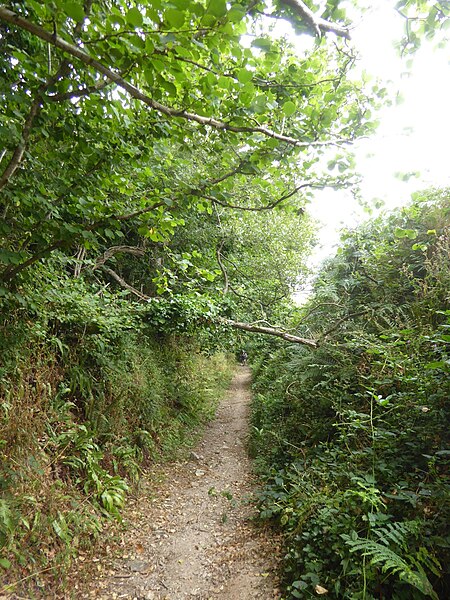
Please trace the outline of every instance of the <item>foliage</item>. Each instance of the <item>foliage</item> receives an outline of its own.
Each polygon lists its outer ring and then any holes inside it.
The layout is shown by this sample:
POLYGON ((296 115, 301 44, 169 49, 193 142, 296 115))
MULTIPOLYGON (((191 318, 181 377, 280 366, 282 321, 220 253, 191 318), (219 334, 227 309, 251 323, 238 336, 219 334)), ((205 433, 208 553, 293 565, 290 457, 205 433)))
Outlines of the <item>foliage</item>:
MULTIPOLYGON (((353 173, 333 175, 323 171, 318 158, 340 139, 351 140, 373 130, 375 124, 365 107, 386 95, 385 88, 346 78, 356 58, 339 37, 333 45, 324 38, 299 57, 290 43, 271 34, 271 20, 261 14, 257 4, 210 2, 164 4, 160 2, 30 1, 4 3, 0 22, 2 115, 0 123, 1 166, 3 250, 0 254, 3 295, 23 300, 21 284, 35 276, 37 263, 57 265, 62 276, 74 273, 88 280, 95 289, 120 287, 139 297, 191 292, 217 294, 217 282, 222 276, 216 256, 219 245, 230 261, 244 248, 248 260, 235 268, 228 263, 231 278, 237 276, 236 291, 269 305, 282 293, 286 295, 299 269, 296 251, 303 257, 310 238, 308 219, 298 219, 314 187, 347 184, 353 173), (290 216, 267 214, 269 207, 290 211, 290 216), (73 48, 82 47, 89 59, 74 58, 73 48), (281 251, 281 240, 292 236, 292 248, 281 251), (8 8, 25 20, 7 21, 8 8), (238 209, 261 211, 257 214, 232 214, 238 209), (263 271, 268 281, 255 282, 263 271), (52 29, 57 36, 44 38, 52 29)), ((284 4, 271 8, 276 15, 292 17, 284 4)))
MULTIPOLYGON (((304 212, 315 188, 350 185, 355 180, 349 143, 375 130, 375 108, 389 100, 385 85, 351 73, 357 56, 349 41, 349 21, 344 3, 260 2, 209 0, 162 2, 158 0, 11 0, 0 5, 0 306, 1 394, 0 447, 3 475, 0 508, 1 566, 8 580, 66 560, 101 531, 105 516, 118 517, 128 488, 138 477, 142 462, 172 451, 212 413, 213 400, 229 372, 222 351, 244 346, 242 334, 228 334, 217 316, 279 323, 291 313, 289 295, 306 272, 305 257, 314 239, 314 226, 304 212), (310 36, 300 51, 272 29, 278 20, 290 21, 297 35, 310 36)), ((438 234, 416 232, 414 223, 395 223, 398 232, 376 247, 381 256, 392 250, 398 268, 414 236, 413 260, 382 300, 369 281, 392 271, 388 260, 372 273, 370 247, 364 236, 329 268, 328 276, 317 284, 317 296, 328 302, 345 299, 332 313, 316 312, 314 321, 304 318, 304 326, 331 340, 325 324, 331 319, 342 323, 339 349, 326 340, 312 359, 305 350, 283 350, 293 370, 301 369, 311 419, 320 412, 323 425, 311 434, 316 444, 342 438, 362 465, 371 451, 351 446, 374 431, 367 424, 367 400, 386 399, 402 374, 401 401, 411 409, 411 425, 403 438, 415 440, 414 417, 426 418, 440 429, 437 411, 417 412, 415 393, 430 394, 435 404, 443 398, 432 386, 445 380, 447 360, 442 296, 446 294, 446 260, 437 260, 441 224, 430 225, 438 234), (404 348, 428 355, 425 379, 418 368, 402 377, 411 358, 404 348), (349 316, 359 296, 369 295, 369 319, 352 322, 349 316), (397 309, 405 291, 411 298, 410 317, 423 333, 417 340, 412 326, 397 309), (371 365, 366 387, 354 386, 355 371, 371 365), (340 382, 342 403, 336 408, 332 380, 340 382)), ((302 447, 312 425, 303 421, 300 437, 293 416, 302 412, 298 383, 271 366, 263 349, 282 359, 276 342, 254 342, 261 352, 260 383, 271 372, 299 406, 280 405, 277 394, 260 404, 260 439, 267 443, 266 423, 277 422, 276 443, 266 445, 278 467, 288 448, 302 447)), ((446 456, 437 454, 424 426, 417 436, 436 474, 446 456)), ((447 23, 447 10, 432 8, 422 34, 447 23)), ((402 9, 423 9, 424 1, 400 3, 402 9)), ((437 495, 439 476, 427 482, 437 495)))
MULTIPOLYGON (((139 306, 133 312, 129 303, 107 293, 98 298, 83 287, 82 281, 68 279, 60 289, 49 289, 45 278, 39 295, 36 281, 27 294, 30 305, 43 300, 43 305, 20 309, 2 324, 0 340, 2 348, 0 439, 1 462, 0 537, 2 588, 44 569, 54 573, 59 581, 70 560, 80 550, 89 550, 109 519, 119 519, 128 492, 139 480, 142 468, 151 461, 173 456, 179 447, 191 443, 198 428, 213 415, 216 402, 229 379, 230 368, 223 354, 206 358, 191 338, 154 332, 153 326, 146 324, 139 306)), ((26 581, 24 592, 37 595, 39 578, 32 576, 26 581)))
POLYGON ((449 238, 450 206, 446 189, 417 194, 410 206, 346 234, 338 254, 326 264, 316 281, 314 295, 296 316, 296 330, 321 340, 317 351, 294 347, 260 348, 254 368, 256 377, 253 422, 252 449, 268 482, 261 496, 261 517, 275 519, 286 533, 285 583, 289 598, 310 598, 316 585, 326 588, 330 598, 394 598, 447 597, 449 584, 447 572, 449 543, 446 526, 449 517, 447 425, 448 421, 448 394, 449 238))

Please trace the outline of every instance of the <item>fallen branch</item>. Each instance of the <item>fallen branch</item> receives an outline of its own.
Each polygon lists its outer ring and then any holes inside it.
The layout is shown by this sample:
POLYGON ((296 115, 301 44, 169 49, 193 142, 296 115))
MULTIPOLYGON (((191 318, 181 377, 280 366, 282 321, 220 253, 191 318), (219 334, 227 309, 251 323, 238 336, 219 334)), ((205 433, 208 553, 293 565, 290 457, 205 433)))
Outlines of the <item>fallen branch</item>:
POLYGON ((102 269, 118 282, 121 287, 128 290, 135 295, 141 299, 147 301, 151 299, 150 297, 144 294, 129 284, 121 277, 114 271, 108 267, 102 266, 102 269))
POLYGON ((293 335, 282 330, 276 329, 275 328, 259 326, 251 323, 244 323, 222 318, 219 318, 219 323, 238 329, 254 333, 256 333, 278 337, 286 341, 307 346, 313 348, 317 348, 318 344, 314 339, 308 339, 293 335))

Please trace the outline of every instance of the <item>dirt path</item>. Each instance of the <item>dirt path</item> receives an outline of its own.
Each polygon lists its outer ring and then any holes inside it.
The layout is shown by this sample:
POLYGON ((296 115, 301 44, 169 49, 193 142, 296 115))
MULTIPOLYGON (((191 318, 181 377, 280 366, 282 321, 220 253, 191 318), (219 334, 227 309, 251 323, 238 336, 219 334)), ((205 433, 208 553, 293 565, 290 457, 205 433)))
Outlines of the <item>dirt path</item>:
POLYGON ((156 490, 154 481, 146 494, 130 508, 126 518, 133 525, 121 536, 119 557, 99 559, 96 566, 98 574, 84 589, 71 589, 76 598, 159 600, 208 599, 229 600, 272 600, 280 597, 275 576, 278 549, 277 542, 267 533, 257 529, 249 520, 254 510, 249 502, 253 486, 250 465, 245 446, 248 429, 248 415, 250 371, 242 366, 236 373, 228 393, 218 410, 217 418, 210 424, 202 440, 186 462, 168 465, 164 470, 163 480, 156 490))

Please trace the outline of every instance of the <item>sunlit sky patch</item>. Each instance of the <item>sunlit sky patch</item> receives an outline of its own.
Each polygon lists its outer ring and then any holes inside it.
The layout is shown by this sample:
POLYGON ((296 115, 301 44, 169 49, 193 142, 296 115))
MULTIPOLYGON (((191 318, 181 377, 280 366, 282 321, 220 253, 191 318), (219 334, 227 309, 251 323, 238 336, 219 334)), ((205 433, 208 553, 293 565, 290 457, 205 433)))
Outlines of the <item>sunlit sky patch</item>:
MULTIPOLYGON (((363 201, 373 207, 375 199, 382 200, 383 208, 373 211, 387 210, 407 203, 413 191, 433 186, 450 186, 449 150, 450 142, 450 58, 449 45, 439 49, 436 42, 424 42, 422 47, 416 54, 409 69, 393 44, 403 36, 403 19, 393 11, 392 2, 385 1, 368 11, 359 21, 355 18, 355 27, 352 32, 352 40, 362 57, 358 66, 376 77, 391 81, 390 88, 399 97, 399 103, 381 109, 379 114, 380 126, 373 137, 359 141, 355 147, 357 168, 362 177, 361 189, 363 201)), ((319 244, 312 258, 312 265, 317 266, 323 258, 335 252, 341 227, 352 227, 368 218, 369 214, 357 202, 349 190, 326 190, 317 193, 308 210, 320 222, 319 233, 319 244)))

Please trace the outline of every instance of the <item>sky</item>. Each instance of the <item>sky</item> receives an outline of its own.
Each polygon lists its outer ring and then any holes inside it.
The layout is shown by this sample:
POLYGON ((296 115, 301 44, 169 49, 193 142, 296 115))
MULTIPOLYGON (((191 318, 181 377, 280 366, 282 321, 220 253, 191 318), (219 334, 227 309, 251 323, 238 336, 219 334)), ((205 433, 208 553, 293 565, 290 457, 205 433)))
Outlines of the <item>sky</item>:
MULTIPOLYGON (((362 177, 361 187, 363 200, 369 204, 376 198, 384 201, 384 211, 407 203, 413 191, 433 186, 450 186, 450 44, 442 50, 433 49, 436 43, 425 43, 414 57, 412 67, 407 75, 405 65, 394 46, 394 40, 400 40, 403 33, 403 19, 392 10, 392 2, 381 1, 359 21, 352 32, 352 39, 361 54, 360 66, 375 76, 390 80, 403 99, 402 103, 382 108, 379 114, 380 125, 375 135, 369 139, 362 140, 355 145, 357 168, 362 177), (418 172, 418 176, 403 182, 396 174, 418 172)), ((308 209, 309 214, 320 221, 319 232, 319 244, 311 258, 311 265, 316 269, 325 257, 334 254, 339 238, 339 230, 344 226, 351 227, 369 217, 354 199, 350 191, 325 190, 318 193, 308 209)))

